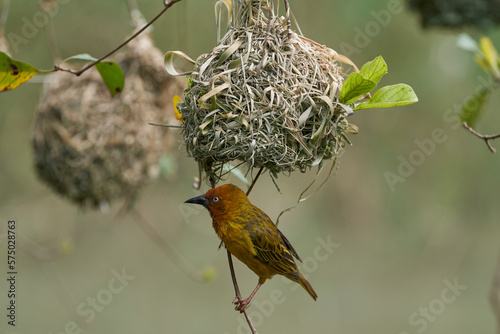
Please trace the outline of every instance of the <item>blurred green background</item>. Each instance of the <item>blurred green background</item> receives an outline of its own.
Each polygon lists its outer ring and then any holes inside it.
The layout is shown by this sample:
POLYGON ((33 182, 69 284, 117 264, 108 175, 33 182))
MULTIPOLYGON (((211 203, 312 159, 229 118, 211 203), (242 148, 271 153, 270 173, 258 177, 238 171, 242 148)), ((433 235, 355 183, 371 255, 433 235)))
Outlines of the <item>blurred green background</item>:
MULTIPOLYGON (((379 22, 375 19, 397 1, 371 0, 336 1, 314 0, 305 1, 289 0, 304 35, 343 53, 347 44, 358 49, 347 56, 360 65, 382 54, 390 68, 380 85, 403 82, 412 85, 421 102, 401 108, 358 111, 350 120, 361 128, 341 158, 338 171, 318 193, 281 218, 280 227, 305 261, 304 270, 320 298, 314 303, 304 291, 278 277, 265 283, 249 310, 260 333, 448 333, 495 332, 495 318, 487 301, 500 246, 499 168, 500 154, 491 154, 484 143, 459 127, 449 111, 466 101, 485 77, 473 62, 471 55, 455 47, 456 34, 440 30, 422 31, 416 15, 405 9, 379 22), (442 129, 446 139, 420 161, 411 174, 391 187, 386 179, 387 172, 397 174, 402 159, 417 158, 419 149, 415 141, 430 141, 434 129, 442 129), (360 32, 368 28, 372 36, 360 44, 360 32), (446 286, 457 283, 461 286, 455 293, 446 286)), ((144 190, 136 207, 170 245, 198 270, 217 273, 212 282, 198 282, 188 277, 143 231, 132 217, 115 218, 121 205, 114 205, 108 213, 92 212, 79 209, 53 193, 35 177, 30 143, 41 84, 32 81, 13 91, 0 94, 0 218, 4 226, 10 218, 17 221, 17 232, 43 248, 63 248, 63 256, 40 262, 18 247, 18 310, 16 327, 6 326, 6 236, 2 233, 0 247, 0 327, 4 333, 249 333, 242 316, 233 310, 231 302, 234 297, 225 251, 216 249, 219 243, 206 212, 185 207, 183 201, 207 189, 196 192, 191 187, 198 168, 179 143, 173 153, 179 168, 175 178, 155 180, 144 190), (113 279, 123 271, 129 276, 123 282, 113 279)), ((53 20, 62 57, 87 52, 100 57, 132 33, 126 1, 88 1, 64 0, 53 20)), ((214 0, 187 0, 174 5, 154 26, 153 38, 162 51, 182 50, 194 58, 215 46, 214 0)), ((266 173, 257 184, 250 199, 275 219, 282 210, 292 205, 314 175, 297 173, 278 179, 282 194, 278 193, 266 173)), ((43 30, 11 51, 13 58, 47 69, 53 65, 43 30)), ((39 11, 37 1, 13 1, 6 30, 20 35, 24 23, 39 11)), ((495 94, 478 127, 484 133, 500 133, 500 115, 495 107, 500 101, 500 94, 495 94)), ((236 270, 243 296, 247 296, 255 286, 258 277, 237 262, 236 270)), ((139 7, 148 20, 162 9, 162 1, 139 1, 139 7)), ((489 32, 494 44, 500 45, 499 33, 489 32)))

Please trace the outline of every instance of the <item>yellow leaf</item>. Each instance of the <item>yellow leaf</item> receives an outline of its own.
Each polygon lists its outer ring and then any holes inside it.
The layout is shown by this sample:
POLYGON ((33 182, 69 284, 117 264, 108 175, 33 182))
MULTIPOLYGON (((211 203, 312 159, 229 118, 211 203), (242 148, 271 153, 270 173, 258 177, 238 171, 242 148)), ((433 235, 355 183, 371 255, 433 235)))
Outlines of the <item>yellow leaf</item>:
POLYGON ((182 118, 182 114, 178 111, 177 104, 183 101, 181 99, 179 96, 175 95, 173 98, 173 103, 175 115, 177 120, 184 122, 184 120, 182 118))
POLYGON ((34 76, 41 72, 32 66, 28 64, 17 61, 12 59, 4 53, 0 51, 0 92, 14 89, 34 76))
POLYGON ((483 55, 475 55, 474 58, 475 62, 477 63, 479 67, 487 73, 490 73, 489 68, 485 60, 482 56, 483 55))
POLYGON ((479 42, 480 49, 483 54, 485 62, 486 62, 490 69, 492 73, 495 77, 499 77, 500 73, 498 65, 498 53, 491 40, 487 37, 482 37, 479 42))

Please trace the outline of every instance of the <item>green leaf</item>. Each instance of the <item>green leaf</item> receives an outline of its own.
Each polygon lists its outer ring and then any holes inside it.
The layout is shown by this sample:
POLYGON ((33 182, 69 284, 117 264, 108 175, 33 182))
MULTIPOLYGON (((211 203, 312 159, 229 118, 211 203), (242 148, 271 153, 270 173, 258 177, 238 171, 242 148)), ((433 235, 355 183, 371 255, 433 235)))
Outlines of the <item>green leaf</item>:
POLYGON ((360 74, 364 77, 362 78, 370 80, 377 84, 380 80, 388 71, 387 65, 382 56, 378 56, 372 61, 365 63, 360 70, 360 74))
POLYGON ((395 85, 387 86, 382 88, 375 92, 370 100, 362 103, 361 103, 353 109, 357 110, 373 108, 386 108, 411 104, 417 102, 418 98, 413 90, 409 85, 403 84, 397 84, 395 85))
MULTIPOLYGON (((95 66, 109 90, 112 96, 123 91, 124 85, 125 80, 124 75, 121 69, 117 63, 110 61, 103 61, 96 64, 95 66)), ((98 60, 98 59, 87 53, 72 56, 64 60, 63 63, 82 62, 94 62, 98 60)))
POLYGON ((40 73, 40 71, 34 67, 28 64, 17 61, 10 58, 6 53, 0 52, 0 92, 14 89, 34 76, 40 73))
POLYGON ((125 80, 124 75, 121 69, 117 63, 110 61, 100 62, 100 63, 96 64, 96 67, 101 76, 103 80, 107 86, 112 96, 123 91, 125 80))
POLYGON ((480 115, 484 109, 484 106, 487 100, 490 95, 490 90, 483 88, 475 93, 464 105, 461 112, 461 118, 462 122, 466 122, 469 127, 474 127, 480 115))
POLYGON ((376 83, 373 80, 365 79, 360 73, 352 72, 345 81, 341 90, 339 98, 339 103, 347 104, 354 101, 360 97, 371 91, 376 87, 376 83))

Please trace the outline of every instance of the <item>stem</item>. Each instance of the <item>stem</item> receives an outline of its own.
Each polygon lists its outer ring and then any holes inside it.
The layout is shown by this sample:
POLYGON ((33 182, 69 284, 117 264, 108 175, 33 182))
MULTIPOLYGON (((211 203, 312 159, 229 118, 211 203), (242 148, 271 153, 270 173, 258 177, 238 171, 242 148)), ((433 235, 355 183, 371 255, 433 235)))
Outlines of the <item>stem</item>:
POLYGON ((145 218, 137 209, 131 209, 129 213, 131 216, 139 226, 159 248, 163 250, 164 252, 175 265, 190 278, 196 281, 204 281, 202 273, 198 270, 175 250, 166 240, 161 237, 155 229, 145 218))
POLYGON ((473 129, 474 128, 469 127, 466 122, 463 122, 463 127, 469 131, 471 133, 477 137, 484 140, 486 144, 492 153, 496 153, 496 149, 491 145, 490 140, 494 140, 495 139, 500 138, 500 134, 490 135, 485 135, 481 134, 473 129))
POLYGON ((147 124, 149 124, 149 125, 162 127, 173 128, 183 128, 182 126, 166 124, 152 123, 151 122, 147 124))
POLYGON ((246 193, 247 197, 249 195, 253 188, 256 182, 260 176, 262 172, 264 167, 261 167, 258 172, 255 178, 253 179, 252 183, 246 193))
MULTIPOLYGON (((228 260, 232 279, 234 288, 235 290, 237 300, 241 300, 241 294, 238 286, 236 277, 233 264, 231 253, 227 250, 228 260)), ((247 321, 248 324, 253 334, 258 334, 258 333, 253 324, 250 318, 246 309, 243 312, 247 321)))
POLYGON ((228 250, 227 252, 229 265, 234 286, 235 290, 236 296, 238 299, 241 299, 241 294, 238 286, 236 277, 233 264, 231 253, 228 250))
POLYGON ((183 0, 169 0, 171 1, 163 0, 165 7, 150 21, 146 25, 140 29, 124 42, 108 53, 102 57, 95 61, 89 64, 80 70, 78 71, 62 68, 56 65, 54 67, 54 71, 60 71, 69 72, 78 76, 79 76, 89 69, 102 61, 113 54, 126 45, 140 34, 150 26, 158 19, 172 6, 176 3, 183 0))

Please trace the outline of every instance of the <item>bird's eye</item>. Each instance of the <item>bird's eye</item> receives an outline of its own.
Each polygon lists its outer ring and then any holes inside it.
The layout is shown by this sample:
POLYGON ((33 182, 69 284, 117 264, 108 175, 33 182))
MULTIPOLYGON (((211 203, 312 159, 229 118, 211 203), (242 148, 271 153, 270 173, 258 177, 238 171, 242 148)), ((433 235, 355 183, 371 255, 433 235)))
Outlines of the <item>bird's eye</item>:
POLYGON ((219 201, 219 197, 215 196, 216 197, 213 197, 212 201, 214 202, 218 202, 219 201))

